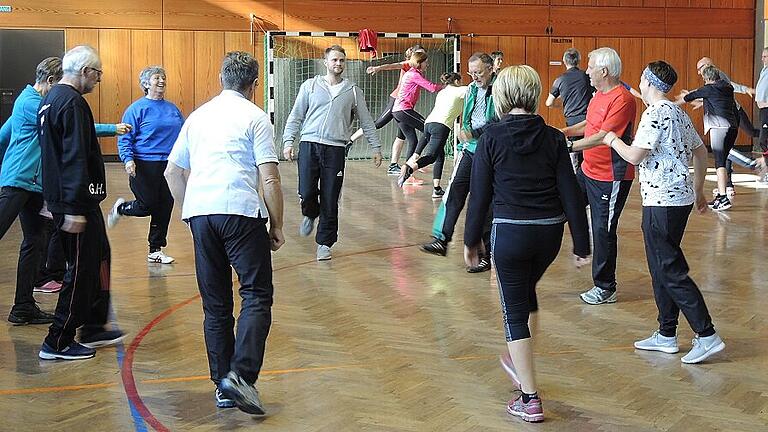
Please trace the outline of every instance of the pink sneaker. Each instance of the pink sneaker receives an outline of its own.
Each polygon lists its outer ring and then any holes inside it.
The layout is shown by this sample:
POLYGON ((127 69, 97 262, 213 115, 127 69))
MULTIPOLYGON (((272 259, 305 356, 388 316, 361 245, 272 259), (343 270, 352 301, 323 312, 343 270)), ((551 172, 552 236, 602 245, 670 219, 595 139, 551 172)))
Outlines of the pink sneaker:
POLYGON ((55 281, 50 281, 39 287, 34 287, 33 290, 34 292, 45 293, 55 293, 59 292, 62 288, 62 283, 55 281))
POLYGON ((527 403, 523 403, 523 396, 521 395, 516 399, 508 401, 507 410, 508 414, 522 418, 525 422, 542 422, 544 418, 541 399, 537 397, 532 399, 527 403))
POLYGON ((521 385, 517 376, 512 360, 508 351, 505 351, 500 357, 500 362, 503 369, 508 375, 513 382, 514 385, 517 390, 521 390, 521 385))

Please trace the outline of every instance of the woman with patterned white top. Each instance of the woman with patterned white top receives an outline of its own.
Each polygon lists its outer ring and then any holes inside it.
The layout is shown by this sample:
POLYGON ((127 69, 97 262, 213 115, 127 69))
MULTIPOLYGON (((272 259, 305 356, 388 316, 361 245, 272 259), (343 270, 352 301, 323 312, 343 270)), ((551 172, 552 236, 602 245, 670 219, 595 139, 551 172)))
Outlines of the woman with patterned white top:
POLYGON ((694 205, 700 214, 708 211, 703 189, 707 163, 707 152, 690 119, 682 109, 665 97, 677 80, 676 71, 662 60, 648 64, 641 77, 640 88, 644 101, 648 107, 642 117, 631 147, 612 132, 604 136, 603 143, 609 146, 630 163, 638 165, 643 208, 642 229, 658 314, 659 329, 648 338, 634 343, 635 349, 675 353, 679 351, 676 335, 679 311, 683 313, 696 335, 690 352, 681 358, 682 363, 698 363, 724 349, 725 345, 715 330, 701 291, 688 274, 689 268, 680 246, 689 215, 694 205), (688 168, 693 158, 694 174, 692 180, 688 168))

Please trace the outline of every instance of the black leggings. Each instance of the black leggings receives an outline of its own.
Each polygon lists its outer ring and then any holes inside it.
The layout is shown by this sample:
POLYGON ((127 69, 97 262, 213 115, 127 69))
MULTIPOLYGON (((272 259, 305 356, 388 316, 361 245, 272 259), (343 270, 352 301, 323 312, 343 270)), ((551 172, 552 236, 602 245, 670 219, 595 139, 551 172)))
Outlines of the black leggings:
POLYGON ((768 152, 768 107, 766 108, 759 108, 759 136, 758 143, 760 147, 763 152, 768 152))
POLYGON ((173 208, 174 201, 164 177, 167 161, 148 161, 134 160, 136 167, 136 175, 129 178, 129 185, 136 198, 135 200, 126 202, 119 207, 118 212, 124 216, 143 217, 150 216, 150 227, 148 237, 148 241, 151 252, 159 250, 167 245, 167 234, 173 208))
POLYGON ((450 129, 442 123, 432 122, 424 124, 424 133, 416 148, 415 153, 420 156, 416 163, 419 169, 434 163, 433 172, 433 179, 441 179, 445 155, 445 144, 450 133, 450 129))
POLYGON ((564 230, 564 224, 548 225, 520 225, 508 223, 493 223, 491 235, 491 255, 497 274, 497 282, 500 292, 506 339, 509 342, 531 337, 528 325, 529 312, 537 310, 538 306, 535 292, 536 284, 559 253, 564 230))
MULTIPOLYGON (((375 122, 376 129, 380 129, 387 125, 394 117, 392 111, 394 107, 395 98, 390 96, 388 103, 375 122)), ((406 138, 398 127, 397 138, 403 140, 406 138)))
POLYGON ((392 113, 397 122, 398 126, 408 143, 407 152, 405 156, 407 161, 414 152, 418 143, 418 137, 416 131, 417 130, 424 132, 424 118, 419 113, 412 109, 402 111, 396 111, 392 113))

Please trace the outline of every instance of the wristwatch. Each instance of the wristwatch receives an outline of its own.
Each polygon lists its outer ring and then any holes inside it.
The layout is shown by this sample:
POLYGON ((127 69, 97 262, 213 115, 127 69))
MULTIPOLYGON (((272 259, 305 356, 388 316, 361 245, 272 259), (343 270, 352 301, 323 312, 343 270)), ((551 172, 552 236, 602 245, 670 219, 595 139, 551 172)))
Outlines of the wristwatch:
POLYGON ((566 145, 567 149, 569 152, 573 152, 573 141, 567 138, 566 139, 566 145))

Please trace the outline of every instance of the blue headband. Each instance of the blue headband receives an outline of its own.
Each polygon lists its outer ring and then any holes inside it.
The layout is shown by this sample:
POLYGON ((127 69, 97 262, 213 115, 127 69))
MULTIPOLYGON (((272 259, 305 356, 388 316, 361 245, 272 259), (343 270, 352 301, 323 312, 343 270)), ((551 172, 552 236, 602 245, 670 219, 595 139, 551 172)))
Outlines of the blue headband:
POLYGON ((663 93, 668 93, 672 89, 672 85, 665 83, 652 72, 650 70, 647 66, 643 72, 643 75, 649 83, 658 89, 663 93))

